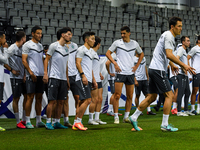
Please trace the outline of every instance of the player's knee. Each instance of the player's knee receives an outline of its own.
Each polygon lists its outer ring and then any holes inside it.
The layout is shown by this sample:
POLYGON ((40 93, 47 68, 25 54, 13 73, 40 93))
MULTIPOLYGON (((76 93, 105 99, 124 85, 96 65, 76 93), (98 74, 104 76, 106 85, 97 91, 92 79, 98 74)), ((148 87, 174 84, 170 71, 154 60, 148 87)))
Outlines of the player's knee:
POLYGON ((119 100, 121 96, 121 94, 119 93, 115 93, 114 95, 114 99, 117 100, 119 100))

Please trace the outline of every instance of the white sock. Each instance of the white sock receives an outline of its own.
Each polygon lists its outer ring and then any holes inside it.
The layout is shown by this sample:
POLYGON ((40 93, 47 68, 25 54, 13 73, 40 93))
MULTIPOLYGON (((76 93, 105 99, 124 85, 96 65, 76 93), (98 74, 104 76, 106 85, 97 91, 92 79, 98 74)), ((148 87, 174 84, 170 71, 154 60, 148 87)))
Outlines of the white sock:
POLYGON ((14 113, 17 123, 17 124, 20 123, 19 113, 14 113))
POLYGON ((177 103, 175 102, 173 102, 173 108, 172 109, 178 108, 177 107, 177 103))
POLYGON ((77 121, 75 118, 74 121, 73 126, 77 121))
POLYGON ((26 115, 25 110, 23 110, 22 121, 26 121, 26 115))
POLYGON ((119 118, 118 113, 114 113, 114 119, 119 118))
POLYGON ((199 109, 200 111, 200 104, 197 104, 197 109, 199 109))
POLYGON ((26 116, 26 124, 28 123, 32 123, 30 121, 30 116, 26 116))
POLYGON ((52 118, 52 124, 56 123, 56 119, 54 118, 52 118))
POLYGON ((195 105, 191 105, 191 111, 195 110, 195 105))
POLYGON ((125 120, 128 116, 129 117, 130 112, 125 112, 124 117, 125 120))
POLYGON ((36 123, 37 125, 40 121, 41 123, 41 116, 36 116, 36 123))
POLYGON ((60 119, 55 119, 56 122, 60 123, 60 119))
POLYGON ((46 123, 51 123, 51 118, 47 118, 46 121, 46 123))
POLYGON ((151 110, 151 108, 149 107, 147 107, 147 111, 150 112, 151 110))
POLYGON ((75 122, 80 123, 82 120, 82 118, 78 118, 77 116, 77 121, 75 122))
POLYGON ((100 112, 95 112, 95 120, 99 120, 99 118, 100 112))
POLYGON ((160 125, 164 126, 168 126, 168 123, 169 115, 167 115, 163 114, 162 124, 160 125))
POLYGON ((64 122, 68 122, 69 121, 69 117, 62 117, 64 118, 64 122))
POLYGON ((111 104, 109 104, 108 112, 112 112, 111 111, 113 112, 113 105, 111 104))
POLYGON ((93 119, 93 117, 94 113, 89 113, 89 121, 92 121, 93 119))
POLYGON ((133 121, 137 121, 137 119, 142 112, 143 111, 141 111, 137 109, 136 110, 132 116, 131 117, 131 118, 133 121))

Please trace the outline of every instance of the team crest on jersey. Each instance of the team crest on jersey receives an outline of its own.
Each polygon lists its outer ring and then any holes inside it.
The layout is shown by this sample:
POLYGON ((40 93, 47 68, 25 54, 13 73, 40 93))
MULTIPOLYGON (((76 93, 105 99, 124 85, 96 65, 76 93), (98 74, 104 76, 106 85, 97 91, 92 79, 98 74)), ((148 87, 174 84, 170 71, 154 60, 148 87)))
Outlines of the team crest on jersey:
POLYGON ((74 49, 74 45, 72 45, 73 50, 74 49))
POLYGON ((66 46, 65 51, 68 52, 68 48, 66 46))

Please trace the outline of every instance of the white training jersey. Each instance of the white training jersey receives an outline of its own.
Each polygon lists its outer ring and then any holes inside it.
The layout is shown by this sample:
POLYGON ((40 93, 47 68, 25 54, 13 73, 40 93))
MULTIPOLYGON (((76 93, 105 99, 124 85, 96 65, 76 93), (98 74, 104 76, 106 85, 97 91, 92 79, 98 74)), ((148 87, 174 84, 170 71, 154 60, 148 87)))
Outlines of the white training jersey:
MULTIPOLYGON (((88 81, 92 83, 92 66, 93 56, 91 51, 93 50, 89 49, 87 49, 84 45, 80 47, 79 47, 77 51, 76 58, 82 58, 81 65, 83 71, 88 81)), ((76 77, 76 81, 81 80, 81 77, 79 73, 78 73, 76 77)))
POLYGON ((167 68, 169 63, 169 61, 166 56, 166 49, 170 49, 174 51, 175 47, 175 39, 171 32, 169 31, 165 31, 161 36, 155 48, 153 53, 153 57, 150 64, 149 68, 152 69, 158 70, 165 71, 167 72, 167 68))
POLYGON ((91 50, 93 57, 93 62, 92 62, 93 64, 92 68, 95 80, 97 81, 95 82, 101 82, 100 75, 100 60, 98 55, 97 52, 96 53, 93 49, 91 50))
MULTIPOLYGON (((28 56, 27 61, 29 66, 31 70, 34 74, 34 75, 38 76, 42 76, 44 75, 44 71, 43 58, 42 60, 43 54, 43 47, 41 43, 35 43, 31 40, 27 41, 22 47, 22 54, 27 54, 28 56)), ((26 69, 26 76, 30 76, 29 72, 26 69)))
POLYGON ((7 59, 5 57, 3 52, 7 50, 7 48, 0 47, 0 83, 4 83, 4 65, 7 61, 7 59))
POLYGON ((20 49, 16 44, 15 42, 14 44, 13 44, 5 51, 5 55, 8 59, 9 63, 9 65, 13 70, 20 71, 18 76, 15 75, 10 72, 10 78, 21 79, 23 79, 24 75, 24 66, 22 62, 22 50, 21 46, 20 49))
POLYGON ((139 45, 136 41, 132 40, 128 43, 125 42, 121 39, 114 41, 110 48, 108 49, 112 52, 116 51, 117 59, 117 63, 120 68, 122 71, 119 73, 117 74, 130 75, 134 74, 134 72, 132 72, 132 67, 134 67, 134 60, 135 52, 136 50, 138 54, 141 54, 143 52, 139 45))
POLYGON ((77 75, 78 71, 76 67, 76 58, 75 57, 77 52, 78 46, 76 43, 71 42, 71 43, 66 46, 69 48, 69 52, 68 67, 68 76, 72 76, 77 75))
POLYGON ((191 65, 195 70, 196 74, 200 73, 200 69, 199 64, 200 66, 200 47, 198 45, 194 46, 189 52, 188 55, 191 56, 191 65))
MULTIPOLYGON (((116 73, 115 68, 113 63, 111 61, 109 68, 110 73, 114 73, 115 74, 116 73)), ((113 59, 117 62, 117 59, 116 54, 114 51, 111 55, 113 59)), ((115 76, 113 76, 113 77, 108 74, 108 80, 115 80, 115 76)))
MULTIPOLYGON (((147 80, 146 71, 146 59, 144 56, 140 64, 135 72, 135 76, 137 81, 146 80, 147 80)), ((135 60, 134 65, 136 65, 139 59, 139 57, 133 56, 135 57, 134 60, 134 62, 135 60)))
POLYGON ((49 50, 47 52, 48 55, 52 56, 49 62, 48 67, 48 73, 49 78, 53 78, 61 80, 67 80, 67 76, 66 74, 67 68, 67 64, 68 60, 69 52, 68 48, 65 46, 61 46, 58 41, 53 43, 49 46, 49 50))
MULTIPOLYGON (((189 65, 188 64, 187 59, 187 54, 185 49, 181 46, 181 47, 178 48, 177 52, 177 56, 181 57, 178 59, 185 64, 189 65)), ((179 74, 184 74, 185 76, 185 73, 179 65, 177 65, 179 69, 179 74)))

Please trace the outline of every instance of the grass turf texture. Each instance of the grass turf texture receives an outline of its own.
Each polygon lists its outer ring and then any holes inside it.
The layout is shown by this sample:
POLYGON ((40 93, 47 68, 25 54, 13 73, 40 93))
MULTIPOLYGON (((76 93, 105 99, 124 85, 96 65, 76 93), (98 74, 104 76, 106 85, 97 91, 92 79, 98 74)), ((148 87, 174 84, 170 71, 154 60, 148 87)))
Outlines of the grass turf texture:
MULTIPOLYGON (((105 114, 101 114, 100 117, 103 121, 107 121, 108 125, 99 125, 97 126, 87 125, 88 115, 83 117, 83 124, 89 129, 86 131, 74 131, 70 128, 68 129, 46 130, 45 128, 25 129, 17 129, 15 119, 0 119, 0 126, 6 128, 6 132, 0 132, 0 150, 10 150, 8 149, 16 150, 27 149, 32 150, 39 149, 37 150, 52 149, 72 149, 72 150, 76 149, 80 150, 85 149, 100 149, 98 150, 105 149, 155 149, 153 150, 162 149, 199 149, 199 143, 200 125, 199 127, 200 119, 200 115, 196 116, 182 117, 178 117, 170 114, 169 122, 173 124, 174 126, 179 128, 179 132, 162 132, 160 128, 162 117, 162 111, 157 112, 157 115, 151 116, 146 115, 146 111, 144 111, 144 116, 140 116, 138 120, 138 125, 143 128, 143 131, 137 132, 131 132, 132 127, 131 124, 126 123, 122 123, 123 117, 124 116, 120 116, 120 124, 118 125, 113 124, 114 118, 105 114)), ((70 122, 73 123, 74 117, 70 117, 70 122)), ((35 124, 35 119, 30 120, 34 126, 35 124)), ((119 111, 120 113, 124 113, 124 111, 119 111)), ((131 114, 135 111, 131 110, 131 114)), ((61 119, 61 123, 63 123, 63 119, 61 119)), ((46 122, 45 120, 42 121, 46 122)))

